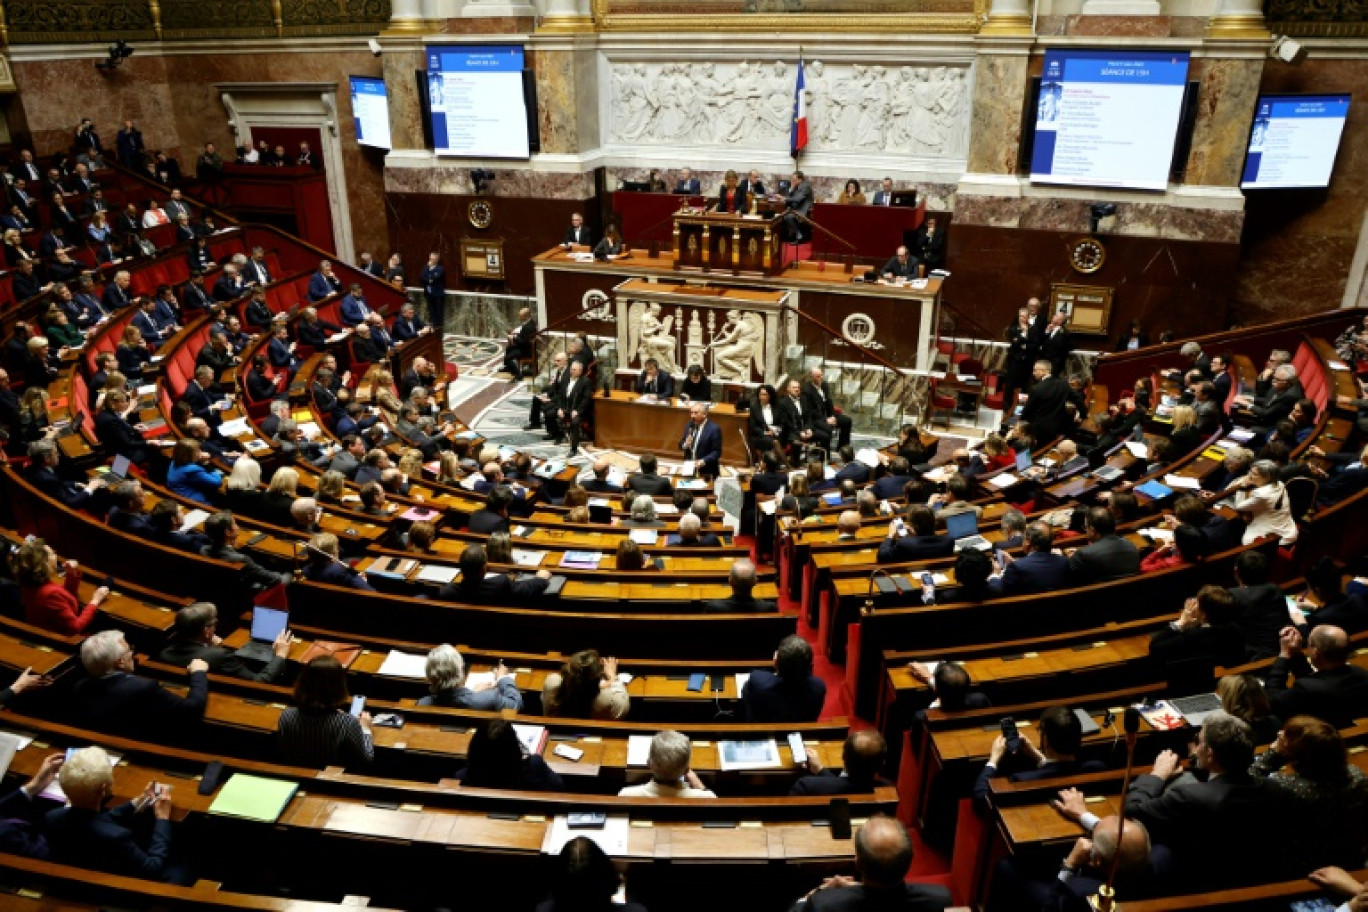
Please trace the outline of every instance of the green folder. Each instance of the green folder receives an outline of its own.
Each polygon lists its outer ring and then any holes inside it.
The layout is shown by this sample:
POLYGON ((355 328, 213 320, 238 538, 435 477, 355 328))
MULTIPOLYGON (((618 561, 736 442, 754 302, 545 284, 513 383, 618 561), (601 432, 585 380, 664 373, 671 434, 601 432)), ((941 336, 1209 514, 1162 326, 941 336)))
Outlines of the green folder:
POLYGON ((236 772, 229 781, 223 785, 208 810, 210 814, 233 817, 269 823, 274 823, 298 790, 296 783, 264 778, 236 772))

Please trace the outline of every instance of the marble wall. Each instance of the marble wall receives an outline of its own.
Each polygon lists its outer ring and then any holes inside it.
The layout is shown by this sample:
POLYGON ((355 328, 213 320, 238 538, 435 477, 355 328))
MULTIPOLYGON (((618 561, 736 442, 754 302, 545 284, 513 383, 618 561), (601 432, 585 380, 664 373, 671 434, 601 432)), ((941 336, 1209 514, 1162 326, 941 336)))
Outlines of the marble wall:
MULTIPOLYGON (((347 79, 348 75, 380 75, 380 64, 358 39, 355 49, 274 52, 258 49, 254 54, 137 54, 112 73, 95 70, 92 59, 26 60, 20 52, 12 64, 19 91, 17 101, 29 136, 16 136, 16 142, 32 144, 41 154, 68 145, 76 122, 85 115, 95 119, 103 140, 111 148, 124 118, 135 119, 149 149, 164 148, 188 166, 206 142, 215 142, 226 154, 235 144, 215 82, 312 82, 336 84, 340 138, 355 244, 378 254, 387 249, 382 154, 356 144, 347 79)), ((339 251, 339 255, 351 261, 357 251, 339 251)))
POLYGON ((973 98, 971 131, 967 172, 988 174, 1015 174, 1020 151, 1021 131, 1026 93, 1029 82, 1030 58, 1024 55, 986 53, 978 59, 973 98))
POLYGON ((1349 91, 1354 95, 1328 190, 1247 191, 1247 213, 1233 315, 1245 323, 1315 312, 1340 306, 1347 276, 1368 207, 1368 60, 1317 60, 1314 55, 1297 68, 1274 61, 1265 66, 1259 91, 1281 93, 1349 91))

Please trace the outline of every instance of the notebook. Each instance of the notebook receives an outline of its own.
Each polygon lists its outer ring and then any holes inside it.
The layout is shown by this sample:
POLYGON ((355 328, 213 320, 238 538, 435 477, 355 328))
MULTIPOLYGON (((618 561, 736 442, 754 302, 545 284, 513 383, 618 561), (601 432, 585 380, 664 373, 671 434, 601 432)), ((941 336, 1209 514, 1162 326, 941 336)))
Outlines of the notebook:
POLYGON ((1122 470, 1111 466, 1103 466, 1098 468, 1093 472, 1094 476, 1106 482, 1112 482, 1119 478, 1124 474, 1122 470))
POLYGON ((221 789, 208 809, 209 814, 233 817, 267 823, 275 823, 298 789, 297 783, 264 778, 236 772, 221 789))
POLYGON ((253 608, 249 642, 235 652, 238 657, 261 662, 269 662, 274 655, 273 646, 276 639, 288 626, 289 612, 258 605, 253 608))
POLYGON ((1135 487, 1136 492, 1144 494, 1154 500, 1161 500, 1173 494, 1173 489, 1166 486, 1155 480, 1151 480, 1135 487))
POLYGON ((961 513, 949 515, 945 518, 946 532, 955 542, 955 551, 973 548, 980 550, 991 550, 991 543, 977 533, 977 518, 971 510, 961 513))

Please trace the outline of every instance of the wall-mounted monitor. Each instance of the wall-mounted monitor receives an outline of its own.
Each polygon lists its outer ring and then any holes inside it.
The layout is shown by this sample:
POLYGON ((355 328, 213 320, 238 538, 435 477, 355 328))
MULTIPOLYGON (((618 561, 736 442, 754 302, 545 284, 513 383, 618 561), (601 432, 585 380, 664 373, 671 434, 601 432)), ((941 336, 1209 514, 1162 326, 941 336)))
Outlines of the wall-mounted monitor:
POLYGON ((351 105, 355 121, 356 139, 361 145, 388 150, 392 149, 386 87, 383 79, 373 77, 349 76, 351 105))
POLYGON ((1187 82, 1189 53, 1168 51, 1052 49, 1046 53, 1036 109, 1030 172, 1032 182, 1130 189, 1166 190, 1187 82))
POLYGON ((1328 186, 1350 103, 1350 94, 1328 95, 1261 95, 1258 99, 1240 186, 1244 189, 1324 188, 1328 186))
POLYGON ((529 159, 530 155, 527 102, 524 81, 524 51, 520 45, 445 45, 426 48, 428 93, 434 151, 439 155, 478 158, 529 159))

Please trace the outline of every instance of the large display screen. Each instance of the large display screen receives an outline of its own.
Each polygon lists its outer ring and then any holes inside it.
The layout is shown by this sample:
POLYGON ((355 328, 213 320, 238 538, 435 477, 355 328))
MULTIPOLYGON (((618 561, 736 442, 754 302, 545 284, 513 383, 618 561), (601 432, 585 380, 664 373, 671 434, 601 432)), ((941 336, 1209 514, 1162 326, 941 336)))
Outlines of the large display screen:
POLYGON ((1240 187, 1247 189, 1320 188, 1328 186, 1349 106, 1350 94, 1334 95, 1262 95, 1258 100, 1240 187))
POLYGON ((427 47, 428 90, 434 151, 439 155, 485 158, 530 158, 530 152, 526 105, 523 84, 524 52, 521 46, 467 46, 427 47))
POLYGON ((359 144, 387 150, 392 149, 386 87, 382 78, 350 76, 351 105, 355 121, 356 136, 359 144))
POLYGON ((1036 117, 1030 172, 1031 181, 1055 184, 1161 190, 1167 188, 1189 65, 1188 52, 1053 49, 1046 52, 1036 117))

